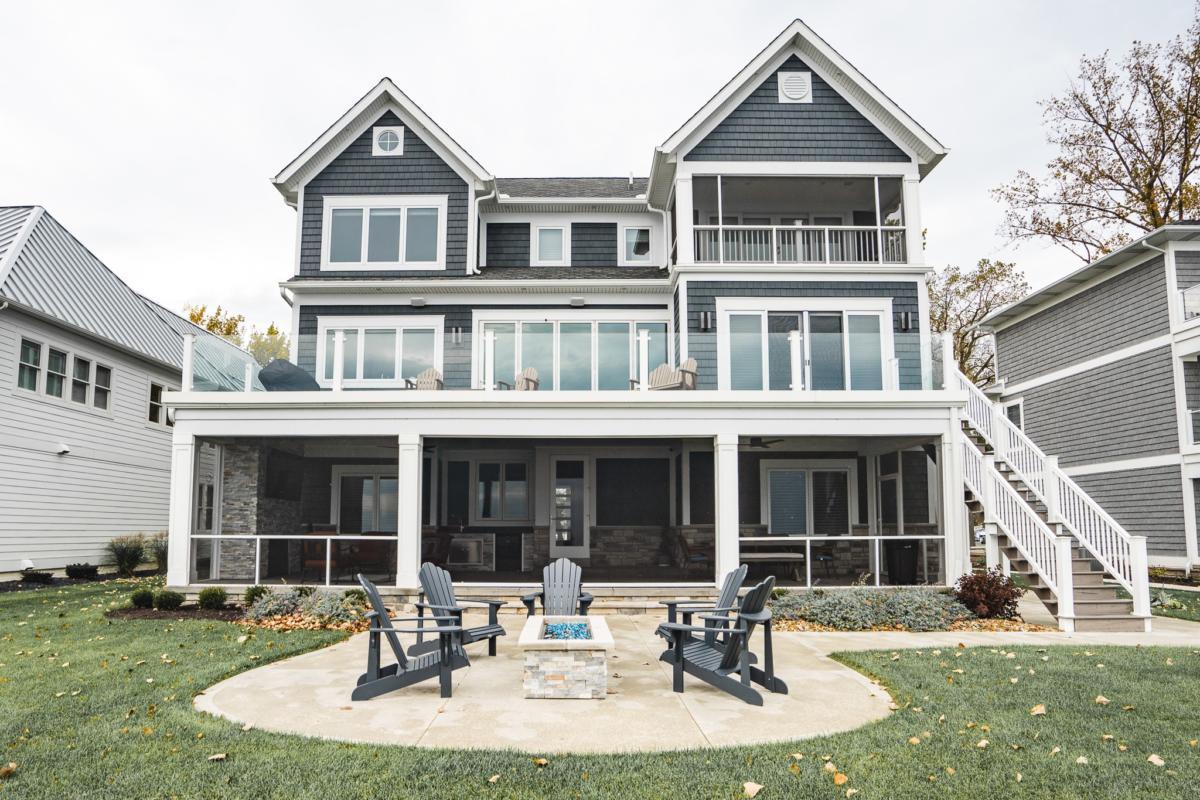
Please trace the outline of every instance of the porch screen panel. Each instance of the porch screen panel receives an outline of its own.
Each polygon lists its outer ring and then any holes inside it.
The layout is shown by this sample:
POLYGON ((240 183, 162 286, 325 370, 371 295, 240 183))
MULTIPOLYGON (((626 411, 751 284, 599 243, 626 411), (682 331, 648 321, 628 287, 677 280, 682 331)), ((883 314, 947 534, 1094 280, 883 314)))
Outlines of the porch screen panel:
POLYGON ((504 464, 503 500, 504 508, 504 515, 506 519, 526 519, 528 515, 528 464, 515 462, 504 464))
POLYGON ((469 521, 470 489, 470 463, 466 461, 449 461, 446 468, 446 524, 451 525, 467 525, 469 521))
POLYGON ((482 520, 498 519, 501 515, 501 465, 497 463, 480 463, 477 467, 476 498, 476 513, 478 518, 482 520))
POLYGON ((848 473, 844 471, 825 471, 817 470, 812 472, 813 535, 844 535, 849 533, 850 521, 848 473))
POLYGON ((522 323, 521 369, 532 367, 537 370, 539 381, 539 390, 552 390, 554 386, 554 324, 550 322, 522 323))
POLYGON ((598 327, 598 389, 603 390, 629 390, 631 373, 630 348, 631 350, 630 327, 629 323, 617 323, 599 322, 598 327))
POLYGON ((845 388, 844 374, 842 314, 809 314, 811 375, 812 390, 840 390, 845 388))
POLYGON ((915 523, 930 523, 929 504, 929 490, 928 457, 924 452, 904 451, 901 455, 903 468, 902 473, 903 518, 906 526, 915 523))
MULTIPOLYGON (((800 329, 799 316, 795 314, 769 314, 767 323, 768 369, 768 385, 770 390, 786 390, 792 388, 791 359, 791 351, 789 339, 789 333, 800 329)), ((801 352, 803 352, 803 343, 801 339, 801 352)))
POLYGON ((773 469, 768 472, 770 513, 770 534, 775 535, 803 535, 807 533, 807 474, 801 470, 773 469))
POLYGON ((592 323, 572 323, 564 322, 560 324, 559 385, 560 390, 590 390, 592 386, 592 323))
POLYGON ((390 477, 380 477, 378 481, 378 519, 373 529, 377 531, 394 533, 398 532, 398 479, 390 477))
POLYGON ((763 386, 762 363, 762 315, 732 314, 729 318, 729 343, 730 363, 729 367, 731 387, 736 390, 761 390, 763 386))
POLYGON ((613 459, 599 458, 596 462, 596 500, 597 524, 611 526, 627 525, 650 526, 666 526, 670 524, 670 461, 666 459, 613 459))
POLYGON ((371 528, 374 520, 373 480, 366 476, 342 476, 341 481, 339 499, 339 532, 359 534, 371 528))
POLYGON ((850 388, 854 390, 881 390, 883 386, 883 359, 881 347, 880 317, 876 315, 852 315, 848 315, 848 342, 850 369, 850 388))
POLYGON ((714 522, 715 510, 714 496, 715 490, 714 458, 712 451, 699 451, 689 453, 689 497, 691 508, 691 523, 697 525, 710 525, 714 522))

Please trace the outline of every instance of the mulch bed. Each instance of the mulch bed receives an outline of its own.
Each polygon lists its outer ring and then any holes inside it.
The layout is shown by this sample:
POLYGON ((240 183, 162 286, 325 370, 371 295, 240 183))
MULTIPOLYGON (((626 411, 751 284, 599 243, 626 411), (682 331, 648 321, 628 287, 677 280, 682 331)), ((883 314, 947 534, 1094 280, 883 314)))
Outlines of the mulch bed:
POLYGON ((243 622, 243 608, 228 608, 216 610, 208 609, 201 609, 195 606, 184 606, 174 610, 159 610, 151 608, 130 607, 113 609, 106 612, 105 616, 111 619, 156 620, 212 620, 228 622, 243 622))
MULTIPOLYGON (((965 620, 953 623, 945 630, 959 632, 964 631, 987 632, 1050 632, 1057 629, 1025 622, 1018 617, 1017 619, 981 619, 965 620)), ((772 622, 772 628, 790 632, 905 632, 908 630, 901 626, 883 626, 870 628, 859 631, 847 631, 803 620, 775 618, 772 622)))
MULTIPOLYGON (((82 584, 114 580, 120 577, 116 572, 100 573, 95 579, 78 579, 63 577, 54 577, 50 583, 33 582, 18 580, 0 581, 0 593, 56 588, 60 588, 82 584)), ((135 577, 146 577, 158 574, 154 569, 135 571, 135 577)))

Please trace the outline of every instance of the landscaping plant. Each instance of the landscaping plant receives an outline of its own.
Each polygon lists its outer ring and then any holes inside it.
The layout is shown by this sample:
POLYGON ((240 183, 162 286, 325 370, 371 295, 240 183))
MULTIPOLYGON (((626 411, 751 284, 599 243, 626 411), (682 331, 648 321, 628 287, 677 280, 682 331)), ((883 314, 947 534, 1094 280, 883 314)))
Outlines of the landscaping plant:
POLYGON ((244 590, 243 597, 243 605, 248 608, 254 604, 260 598, 270 593, 270 591, 267 587, 260 585, 253 585, 248 587, 244 590))
POLYGON ((153 597, 153 604, 155 609, 166 611, 178 609, 184 601, 184 596, 180 593, 175 591, 163 589, 155 593, 153 597))
POLYGON ((160 532, 149 540, 149 550, 155 562, 157 571, 165 575, 168 567, 168 535, 164 532, 160 532))
POLYGON ((832 590, 815 589, 807 591, 789 592, 771 602, 772 616, 782 620, 803 620, 838 630, 865 630, 873 628, 902 629, 916 631, 944 630, 954 623, 972 617, 971 612, 944 591, 921 587, 899 587, 882 589, 863 587, 832 590))
POLYGON ((29 583, 49 584, 53 582, 53 574, 48 571, 38 570, 34 568, 21 569, 21 581, 29 583))
POLYGON ((220 587, 213 586, 202 589, 198 595, 198 604, 201 609, 212 610, 220 610, 224 608, 227 600, 227 595, 226 590, 220 587))
POLYGON ((87 563, 71 564, 65 567, 65 572, 68 578, 80 580, 95 580, 98 576, 98 566, 87 563))
POLYGON ((113 560, 119 574, 125 577, 131 577, 144 560, 146 549, 145 537, 140 534, 116 537, 107 543, 106 550, 113 560))
POLYGON ((149 588, 143 587, 134 590, 129 597, 132 605, 137 608, 152 608, 154 601, 154 591, 149 588))
POLYGON ((351 588, 346 590, 342 593, 342 597, 349 603, 358 607, 366 607, 369 601, 365 591, 358 588, 351 588))
POLYGON ((1022 591, 1010 578, 994 568, 981 573, 969 573, 959 578, 954 587, 955 596, 960 603, 980 618, 990 618, 1011 619, 1017 615, 1017 607, 1022 591))

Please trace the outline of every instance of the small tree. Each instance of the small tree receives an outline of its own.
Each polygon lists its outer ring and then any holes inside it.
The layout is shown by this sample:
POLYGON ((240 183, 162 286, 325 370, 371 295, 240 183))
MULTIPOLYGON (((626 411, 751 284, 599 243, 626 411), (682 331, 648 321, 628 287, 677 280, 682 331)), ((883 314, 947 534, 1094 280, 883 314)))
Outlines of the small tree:
POLYGON ((984 258, 972 269, 966 272, 957 266, 949 266, 930 275, 927 281, 930 304, 931 329, 936 333, 952 333, 954 343, 954 358, 960 370, 977 385, 984 385, 995 380, 995 356, 989 335, 976 326, 991 313, 1024 297, 1029 291, 1029 286, 1023 275, 1013 263, 984 258))
POLYGON ((264 366, 276 359, 287 359, 289 355, 289 343, 288 338, 274 323, 270 323, 264 333, 255 329, 250 334, 247 348, 259 365, 264 366))
POLYGON ((186 310, 188 319, 193 323, 216 335, 221 337, 240 347, 244 345, 244 333, 245 319, 244 315, 235 315, 226 311, 219 305, 210 313, 207 305, 187 305, 186 310))

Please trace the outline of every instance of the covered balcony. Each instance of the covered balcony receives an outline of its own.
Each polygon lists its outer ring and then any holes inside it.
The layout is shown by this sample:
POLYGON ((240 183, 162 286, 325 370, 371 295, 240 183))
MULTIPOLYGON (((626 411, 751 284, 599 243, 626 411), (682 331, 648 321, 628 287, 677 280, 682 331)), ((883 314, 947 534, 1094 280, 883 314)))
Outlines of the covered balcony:
POLYGON ((908 261, 902 179, 897 177, 780 177, 758 176, 697 176, 693 178, 691 220, 695 263, 756 264, 902 264, 908 261))

